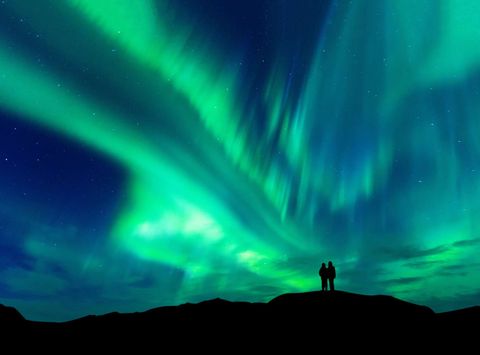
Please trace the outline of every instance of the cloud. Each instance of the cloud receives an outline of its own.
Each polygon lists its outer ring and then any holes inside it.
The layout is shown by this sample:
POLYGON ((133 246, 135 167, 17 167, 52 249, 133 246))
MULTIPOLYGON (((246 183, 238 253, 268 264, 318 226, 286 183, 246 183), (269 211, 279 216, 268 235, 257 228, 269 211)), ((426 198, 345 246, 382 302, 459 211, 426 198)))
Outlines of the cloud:
POLYGON ((475 238, 473 239, 466 239, 455 242, 451 244, 454 247, 470 247, 475 246, 480 244, 480 238, 475 238))
POLYGON ((419 260, 417 261, 406 262, 404 265, 404 266, 409 267, 415 269, 423 269, 433 267, 443 263, 443 261, 439 260, 419 260))
POLYGON ((408 259, 412 259, 420 257, 431 256, 441 254, 449 250, 451 245, 443 245, 431 248, 422 248, 411 245, 407 245, 403 246, 384 246, 380 248, 376 248, 372 249, 372 258, 374 255, 376 260, 391 261, 403 260, 408 259))
POLYGON ((465 276, 472 272, 472 271, 477 270, 480 268, 480 263, 478 262, 474 262, 472 263, 461 263, 446 265, 439 268, 438 267, 437 273, 442 275, 445 276, 465 276))
POLYGON ((471 269, 472 265, 473 264, 464 265, 466 264, 450 264, 452 265, 447 265, 443 267, 443 270, 446 270, 452 272, 458 271, 462 271, 466 269, 471 269))
POLYGON ((431 260, 433 261, 425 260, 406 263, 403 265, 412 269, 416 269, 423 272, 427 269, 432 268, 435 276, 462 276, 466 275, 473 265, 471 264, 466 265, 464 264, 452 264, 448 265, 444 260, 431 260))
POLYGON ((424 280, 424 278, 422 277, 404 277, 400 278, 392 279, 387 280, 379 281, 379 283, 386 287, 408 285, 424 280))

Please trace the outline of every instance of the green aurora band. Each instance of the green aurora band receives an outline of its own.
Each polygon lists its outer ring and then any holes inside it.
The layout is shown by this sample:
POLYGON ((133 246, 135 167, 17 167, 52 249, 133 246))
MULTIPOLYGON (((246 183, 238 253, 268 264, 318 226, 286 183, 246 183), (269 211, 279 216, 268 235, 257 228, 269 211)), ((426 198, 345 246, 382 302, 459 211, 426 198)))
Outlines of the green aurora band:
MULTIPOLYGON (((442 310, 472 304, 472 298, 480 293, 480 263, 475 261, 479 251, 480 187, 480 4, 477 0, 399 1, 333 1, 320 6, 330 7, 312 40, 311 58, 297 81, 298 93, 288 92, 292 71, 279 57, 288 56, 281 35, 274 39, 273 54, 260 89, 254 75, 245 68, 248 59, 242 49, 221 41, 221 37, 176 1, 72 0, 60 2, 11 1, 1 5, 1 11, 22 19, 24 32, 40 33, 37 46, 29 46, 16 35, 0 27, 0 108, 88 147, 118 164, 127 173, 126 197, 102 242, 102 252, 86 252, 83 257, 64 244, 62 251, 41 243, 35 232, 25 239, 23 248, 35 258, 63 264, 72 274, 80 273, 104 291, 98 296, 110 302, 73 306, 65 300, 64 311, 55 311, 55 299, 69 283, 56 276, 34 282, 35 274, 16 273, 23 278, 21 289, 35 291, 40 281, 53 290, 41 300, 16 300, 0 296, 0 301, 16 306, 30 318, 64 320, 90 313, 125 310, 219 297, 235 300, 267 300, 280 293, 318 290, 317 265, 330 259, 338 266, 338 288, 356 292, 386 293, 442 310), (132 279, 124 267, 126 255, 132 264, 158 264, 182 271, 181 283, 170 290, 162 277, 148 289, 127 291, 117 297, 109 283, 132 279), (96 266, 109 263, 111 271, 97 272, 96 266), (37 51, 51 55, 39 65, 37 51), (83 75, 101 77, 96 81, 82 80, 83 75), (68 71, 58 64, 63 60, 70 63, 68 71)), ((5 283, 14 278, 8 270, 0 273, 5 283)), ((275 16, 277 4, 267 5, 275 16)))

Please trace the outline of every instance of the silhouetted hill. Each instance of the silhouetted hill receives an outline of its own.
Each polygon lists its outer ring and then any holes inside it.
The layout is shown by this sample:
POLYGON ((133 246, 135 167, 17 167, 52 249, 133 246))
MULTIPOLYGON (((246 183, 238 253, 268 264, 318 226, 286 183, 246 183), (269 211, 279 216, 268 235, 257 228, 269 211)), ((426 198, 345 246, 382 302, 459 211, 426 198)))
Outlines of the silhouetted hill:
POLYGON ((20 323, 25 322, 25 319, 15 308, 6 306, 0 304, 0 323, 20 323))
POLYGON ((397 345, 389 350, 415 343, 431 348, 440 340, 448 342, 461 338, 468 340, 473 329, 470 324, 480 324, 480 306, 462 310, 437 314, 427 307, 410 303, 388 296, 368 296, 339 291, 286 294, 277 297, 266 303, 230 302, 219 298, 194 304, 156 308, 143 312, 121 314, 116 312, 98 316, 88 316, 62 323, 36 322, 25 320, 14 308, 0 306, 0 322, 3 329, 7 328, 12 336, 17 335, 25 339, 32 339, 38 344, 65 342, 82 346, 100 343, 117 348, 133 344, 145 346, 156 345, 163 349, 174 347, 178 352, 189 351, 192 345, 207 350, 221 350, 223 343, 231 344, 223 350, 260 345, 280 349, 294 345, 327 347, 334 346, 338 349, 365 348, 381 348, 381 340, 397 345))
POLYGON ((447 312, 438 313, 437 316, 438 320, 443 323, 454 324, 462 324, 472 322, 478 322, 480 319, 480 306, 476 306, 463 309, 447 312))
POLYGON ((395 320, 410 319, 415 319, 424 321, 432 319, 435 314, 430 308, 403 301, 390 296, 379 295, 375 296, 369 296, 339 291, 332 292, 313 292, 297 294, 285 294, 277 297, 270 301, 269 304, 296 312, 299 310, 305 311, 305 316, 311 315, 327 317, 333 321, 338 320, 342 317, 348 317, 350 321, 369 322, 373 320, 383 320, 391 322, 395 320))

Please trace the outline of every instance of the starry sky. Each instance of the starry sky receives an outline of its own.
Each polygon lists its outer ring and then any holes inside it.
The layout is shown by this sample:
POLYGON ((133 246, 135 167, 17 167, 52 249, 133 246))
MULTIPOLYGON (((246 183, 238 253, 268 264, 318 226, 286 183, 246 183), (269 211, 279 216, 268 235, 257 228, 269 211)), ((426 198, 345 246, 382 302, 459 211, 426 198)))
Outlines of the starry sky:
POLYGON ((444 311, 480 304, 480 3, 476 0, 301 0, 64 0, 1 0, 0 5, 0 303, 16 307, 27 319, 57 321, 114 311, 129 312, 220 297, 233 301, 267 301, 281 293, 320 290, 319 264, 332 260, 337 270, 336 288, 366 294, 387 294, 444 311))

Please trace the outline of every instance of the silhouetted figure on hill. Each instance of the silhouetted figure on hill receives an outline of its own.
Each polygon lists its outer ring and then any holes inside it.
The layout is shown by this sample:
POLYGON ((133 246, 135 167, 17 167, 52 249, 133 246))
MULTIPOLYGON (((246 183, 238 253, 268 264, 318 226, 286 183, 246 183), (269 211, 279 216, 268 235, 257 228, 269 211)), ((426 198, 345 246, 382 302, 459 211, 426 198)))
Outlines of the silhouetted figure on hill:
POLYGON ((330 291, 334 291, 334 280, 336 277, 336 271, 331 261, 328 262, 327 275, 327 279, 328 277, 330 291))
POLYGON ((321 267, 319 271, 319 275, 321 279, 322 287, 322 291, 327 291, 327 269, 325 263, 322 263, 321 267))

